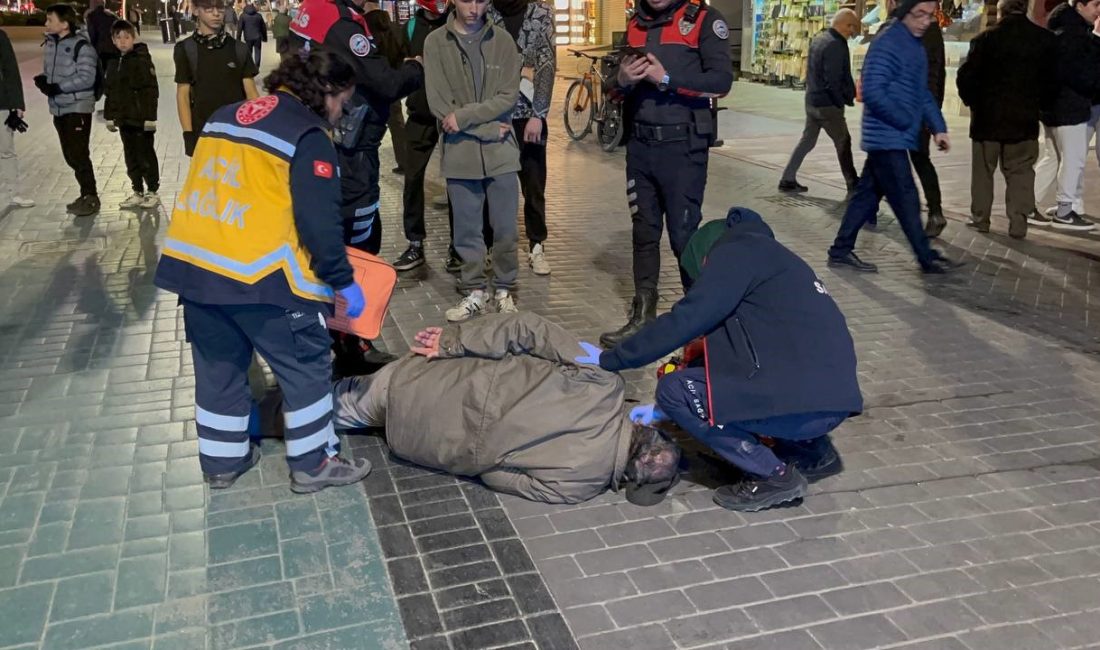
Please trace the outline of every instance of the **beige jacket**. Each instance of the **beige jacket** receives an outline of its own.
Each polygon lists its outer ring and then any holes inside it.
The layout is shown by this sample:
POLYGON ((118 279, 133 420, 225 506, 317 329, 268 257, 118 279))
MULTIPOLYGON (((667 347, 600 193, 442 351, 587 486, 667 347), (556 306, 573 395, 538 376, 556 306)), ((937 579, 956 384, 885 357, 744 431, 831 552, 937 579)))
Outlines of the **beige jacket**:
POLYGON ((573 361, 582 351, 575 336, 533 313, 489 315, 445 329, 441 342, 441 358, 430 360, 412 354, 390 364, 374 376, 345 379, 337 384, 334 396, 336 425, 340 428, 385 425, 387 442, 394 455, 414 463, 455 474, 479 477, 489 488, 537 501, 552 503, 574 503, 591 499, 609 488, 618 489, 629 450, 632 426, 624 411, 624 382, 618 375, 573 361))
POLYGON ((445 27, 429 34, 424 45, 425 90, 430 110, 440 120, 454 112, 460 129, 460 133, 443 135, 442 174, 447 179, 484 179, 520 170, 517 135, 511 130, 511 115, 519 94, 521 59, 514 41, 505 29, 487 22, 482 31, 480 45, 484 63, 481 97, 475 96, 472 74, 455 31, 455 16, 453 11, 445 27), (503 139, 499 136, 501 123, 510 126, 503 139))

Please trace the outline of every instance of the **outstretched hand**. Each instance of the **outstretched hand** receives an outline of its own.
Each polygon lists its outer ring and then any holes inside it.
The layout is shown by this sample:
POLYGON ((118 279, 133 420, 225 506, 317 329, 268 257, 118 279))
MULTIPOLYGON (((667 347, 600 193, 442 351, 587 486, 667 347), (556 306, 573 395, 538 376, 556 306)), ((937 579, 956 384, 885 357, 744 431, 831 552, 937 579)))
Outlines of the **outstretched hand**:
POLYGON ((663 412, 654 404, 648 404, 635 407, 631 409, 629 416, 631 421, 635 423, 648 426, 667 419, 667 415, 663 412))
POLYGON ((590 343, 581 341, 579 345, 582 350, 585 354, 575 357, 575 362, 582 364, 593 365, 598 366, 602 349, 599 347, 590 343))
POLYGON ((438 357, 440 353, 439 344, 442 331, 441 327, 430 327, 419 332, 415 337, 416 346, 412 347, 411 350, 414 354, 420 355, 430 359, 438 357))

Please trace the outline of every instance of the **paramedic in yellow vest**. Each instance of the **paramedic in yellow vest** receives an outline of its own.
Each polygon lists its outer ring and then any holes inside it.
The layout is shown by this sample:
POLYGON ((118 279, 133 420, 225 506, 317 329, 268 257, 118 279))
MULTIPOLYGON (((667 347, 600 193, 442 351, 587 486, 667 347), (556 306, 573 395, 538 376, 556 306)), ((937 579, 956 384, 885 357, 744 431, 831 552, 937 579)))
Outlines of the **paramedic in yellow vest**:
POLYGON ((286 450, 293 492, 306 493, 362 480, 372 468, 364 458, 352 463, 338 456, 332 416, 330 340, 326 325, 336 294, 346 299, 349 316, 361 313, 366 303, 346 256, 340 212, 340 184, 336 153, 328 132, 354 88, 354 68, 323 50, 289 57, 264 81, 269 95, 218 109, 206 124, 198 140, 187 180, 176 201, 156 276, 156 286, 178 294, 184 309, 186 339, 191 343, 196 379, 196 418, 201 468, 210 488, 225 488, 258 462, 260 449, 251 447, 248 432, 251 401, 246 374, 254 350, 269 363, 283 391, 286 450))

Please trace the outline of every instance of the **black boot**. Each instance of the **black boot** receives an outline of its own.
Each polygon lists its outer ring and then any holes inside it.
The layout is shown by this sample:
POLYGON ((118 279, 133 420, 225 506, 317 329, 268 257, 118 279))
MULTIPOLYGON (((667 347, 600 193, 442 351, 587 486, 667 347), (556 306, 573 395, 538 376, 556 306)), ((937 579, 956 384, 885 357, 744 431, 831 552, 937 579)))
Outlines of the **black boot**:
POLYGON ((621 328, 613 332, 608 332, 601 335, 600 340, 601 345, 606 348, 611 348, 634 334, 649 322, 655 320, 656 314, 657 292, 653 290, 639 291, 634 297, 628 322, 621 328))
POLYGON ((947 225, 947 221, 941 210, 929 211, 927 222, 925 228, 925 235, 930 238, 935 238, 939 236, 947 225))

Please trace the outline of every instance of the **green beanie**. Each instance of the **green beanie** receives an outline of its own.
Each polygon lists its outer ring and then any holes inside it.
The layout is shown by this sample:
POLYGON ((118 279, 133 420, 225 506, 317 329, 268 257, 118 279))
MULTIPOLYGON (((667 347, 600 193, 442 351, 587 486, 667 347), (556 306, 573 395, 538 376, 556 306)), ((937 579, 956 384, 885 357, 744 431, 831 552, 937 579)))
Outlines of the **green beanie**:
POLYGON ((726 219, 717 219, 708 222, 698 229, 689 240, 680 258, 680 265, 688 276, 693 280, 697 279, 701 272, 704 261, 708 253, 715 244, 728 230, 726 219))

